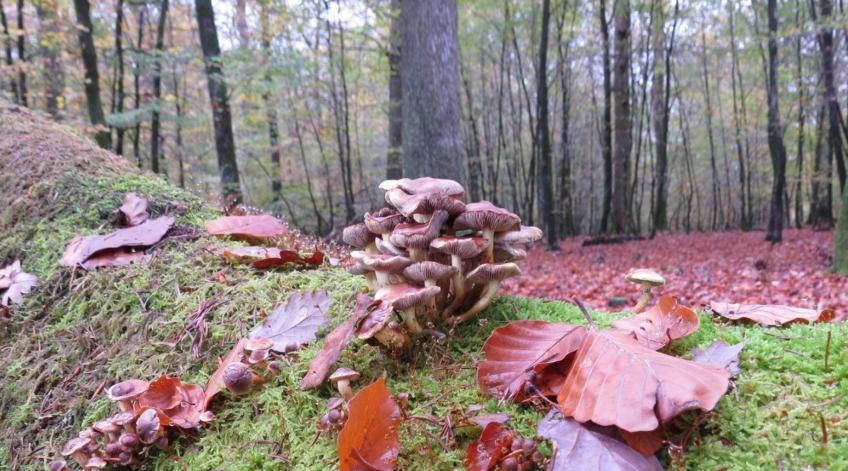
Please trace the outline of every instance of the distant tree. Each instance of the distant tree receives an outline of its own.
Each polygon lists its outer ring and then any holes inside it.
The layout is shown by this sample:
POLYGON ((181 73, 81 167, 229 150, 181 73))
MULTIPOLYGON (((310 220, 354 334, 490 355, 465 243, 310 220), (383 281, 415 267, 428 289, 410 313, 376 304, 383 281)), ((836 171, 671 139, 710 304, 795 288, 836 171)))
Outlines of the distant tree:
POLYGON ((613 157, 612 232, 618 234, 631 232, 632 228, 628 198, 628 191, 630 179, 630 157, 632 142, 631 104, 630 100, 631 60, 631 15, 630 0, 616 0, 614 8, 615 47, 613 86, 614 126, 613 157))
POLYGON ((93 29, 90 12, 90 5, 88 0, 74 0, 77 22, 78 39, 80 44, 82 60, 85 74, 85 82, 84 86, 89 117, 91 124, 95 126, 95 139, 100 148, 111 149, 111 134, 106 125, 105 118, 101 101, 97 57, 93 34, 93 29))
POLYGON ((543 0, 541 31, 539 42, 539 49, 537 73, 537 111, 538 117, 537 124, 538 128, 536 134, 539 141, 538 149, 540 161, 540 165, 538 174, 540 191, 539 198, 543 228, 549 249, 558 249, 557 223, 553 206, 553 190, 552 186, 553 172, 552 154, 550 140, 548 100, 547 61, 548 40, 550 17, 550 0, 543 0))
POLYGON ((773 171, 773 179, 768 229, 766 236, 766 240, 776 243, 782 241, 782 235, 784 211, 784 195, 786 183, 785 172, 787 157, 782 135, 777 78, 778 58, 777 32, 778 26, 776 0, 768 0, 767 10, 768 22, 768 57, 767 80, 767 99, 768 103, 767 122, 767 136, 773 171))
POLYGON ((162 67, 162 63, 164 51, 164 34, 169 4, 168 0, 162 0, 160 6, 159 18, 158 22, 154 58, 153 94, 154 104, 151 116, 151 132, 150 137, 151 159, 151 170, 155 173, 159 173, 160 169, 160 131, 161 123, 160 117, 162 104, 161 99, 162 67))
POLYGON ((387 152, 386 179, 397 179, 402 177, 402 148, 403 142, 402 137, 403 115, 402 106, 403 94, 402 89, 400 49, 401 36, 400 25, 401 0, 390 0, 390 22, 389 43, 387 51, 389 66, 389 101, 388 120, 389 148, 387 152))
MULTIPOLYGON (((120 114, 124 112, 125 90, 125 85, 124 81, 125 75, 124 59, 123 36, 124 10, 124 0, 117 0, 116 5, 115 36, 114 36, 116 69, 115 70, 115 77, 112 112, 120 114)), ((114 152, 119 155, 123 155, 123 150, 125 126, 116 126, 116 141, 114 147, 114 152)))
POLYGON ((605 233, 609 227, 612 199, 612 120, 612 96, 611 73, 611 58, 609 40, 609 22, 606 11, 606 0, 600 0, 598 16, 600 25, 601 38, 604 100, 603 105, 603 114, 601 126, 601 150, 603 162, 603 196, 600 232, 605 233))
POLYGON ((28 100, 27 79, 25 63, 26 59, 25 47, 26 41, 24 19, 24 0, 17 0, 17 7, 16 11, 17 17, 17 42, 18 76, 17 81, 18 93, 17 97, 20 104, 24 106, 28 106, 28 100))
POLYGON ((271 97, 273 84, 271 73, 271 42, 272 34, 270 28, 270 17, 269 0, 260 0, 260 39, 264 69, 262 94, 261 95, 266 114, 269 140, 269 151, 271 167, 271 188, 274 202, 282 201, 282 188, 280 159, 281 155, 277 112, 271 97))
MULTIPOLYGON (((3 29, 0 32, 3 36, 4 48, 5 55, 4 56, 5 63, 9 70, 12 70, 14 63, 12 49, 12 45, 13 43, 8 26, 8 23, 4 8, 1 0, 0 1, 0 27, 3 29)), ((17 81, 14 74, 10 74, 9 82, 10 94, 15 102, 19 104, 17 81)))
POLYGON ((48 114, 58 119, 65 108, 64 100, 65 74, 61 55, 64 41, 63 30, 59 17, 59 5, 57 0, 39 0, 34 3, 39 21, 38 35, 39 54, 44 61, 44 71, 46 82, 45 99, 48 114))
POLYGON ((215 23, 212 0, 195 0, 195 6, 198 29, 204 61, 204 66, 212 112, 219 172, 223 199, 227 205, 234 205, 241 202, 242 198, 239 173, 236 157, 228 90, 224 75, 217 30, 215 23))

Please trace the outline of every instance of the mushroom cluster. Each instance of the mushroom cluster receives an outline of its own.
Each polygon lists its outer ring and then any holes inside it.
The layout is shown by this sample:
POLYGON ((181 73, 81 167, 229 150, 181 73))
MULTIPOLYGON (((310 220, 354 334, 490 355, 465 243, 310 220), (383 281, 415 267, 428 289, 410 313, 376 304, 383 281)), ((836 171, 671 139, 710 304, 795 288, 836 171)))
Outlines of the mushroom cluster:
POLYGON ((433 328, 441 322, 451 327, 470 319, 488 306, 494 298, 502 280, 520 274, 520 268, 513 262, 525 258, 528 246, 542 237, 539 228, 522 226, 518 216, 487 201, 463 203, 464 189, 460 184, 451 180, 424 177, 415 179, 386 180, 380 184, 389 207, 364 215, 364 222, 352 225, 343 230, 343 241, 357 249, 350 254, 355 263, 350 272, 365 275, 375 294, 375 305, 356 333, 361 338, 373 338, 391 348, 408 344, 409 335, 438 334, 433 328), (400 323, 394 319, 395 312, 399 317, 400 323))
POLYGON ((281 371, 280 363, 274 359, 275 352, 271 352, 275 342, 271 339, 264 337, 257 337, 243 340, 244 350, 240 356, 224 366, 221 376, 223 385, 234 395, 242 395, 248 393, 255 387, 264 383, 281 371))

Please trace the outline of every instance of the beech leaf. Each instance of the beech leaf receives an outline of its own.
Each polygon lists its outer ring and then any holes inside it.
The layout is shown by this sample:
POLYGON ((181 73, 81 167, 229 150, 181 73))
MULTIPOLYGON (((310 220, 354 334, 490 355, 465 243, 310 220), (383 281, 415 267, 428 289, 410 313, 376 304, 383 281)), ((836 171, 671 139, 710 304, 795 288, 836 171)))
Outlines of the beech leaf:
POLYGON ((643 346, 629 336, 616 331, 591 331, 585 337, 573 361, 573 366, 557 398, 562 413, 581 422, 591 421, 600 425, 613 425, 630 432, 645 432, 655 430, 684 411, 697 408, 710 411, 726 391, 729 383, 729 372, 717 367, 693 362, 660 353, 643 346))
POLYGON ((494 467, 510 450, 510 446, 515 436, 515 432, 500 423, 492 422, 487 425, 483 430, 480 438, 476 441, 469 444, 465 460, 465 468, 469 471, 488 471, 494 469, 494 467))
POLYGON ((251 247, 237 247, 218 249, 213 250, 215 253, 231 263, 245 263, 250 264, 253 268, 264 269, 286 264, 293 263, 308 265, 319 265, 324 262, 325 256, 322 252, 318 251, 303 254, 294 250, 274 248, 250 246, 251 247))
POLYGON ((820 310, 778 305, 738 304, 712 301, 710 305, 713 312, 723 317, 733 320, 745 319, 766 326, 778 326, 795 322, 802 322, 807 323, 820 321, 825 322, 832 320, 835 316, 835 312, 831 309, 820 310))
POLYGON ((670 296, 662 296, 658 303, 645 312, 626 318, 613 321, 611 326, 631 333, 638 342, 645 346, 654 350, 659 350, 673 340, 684 337, 696 331, 700 324, 699 318, 693 310, 685 306, 678 304, 676 299, 670 296))
POLYGON ((398 428, 401 420, 401 410, 392 398, 383 378, 379 378, 373 383, 361 389, 348 403, 348 418, 338 436, 338 448, 341 471, 365 470, 367 469, 392 470, 400 448, 398 428))
POLYGON ((274 341, 273 351, 280 353, 288 353, 316 339, 316 332, 327 324, 326 313, 332 303, 325 290, 303 293, 293 292, 286 303, 278 305, 268 317, 248 334, 250 338, 265 337, 274 341))
POLYGON ((286 234, 287 228, 283 222, 270 215, 263 214, 259 215, 225 216, 205 223, 206 231, 212 235, 229 235, 236 239, 261 241, 267 239, 281 236, 286 234))
POLYGON ((123 247, 117 249, 101 251, 81 263, 81 266, 87 270, 90 270, 102 267, 121 267, 129 265, 133 263, 142 263, 149 257, 142 251, 138 251, 132 252, 123 247))
POLYGON ((746 343, 744 341, 734 345, 730 345, 720 340, 714 342, 702 351, 698 348, 692 349, 693 359, 694 362, 712 365, 725 369, 730 373, 732 377, 736 377, 741 370, 739 366, 740 354, 746 343))
POLYGON ((3 291, 0 300, 0 306, 10 306, 13 304, 21 304, 23 301, 23 296, 29 293, 33 288, 38 286, 39 282, 35 275, 23 272, 21 268, 20 261, 16 260, 15 262, 1 270, 0 271, 0 291, 3 291))
POLYGON ((358 294, 356 302, 356 307, 353 315, 338 326, 324 338, 324 343, 322 349, 312 360, 305 375, 300 384, 301 389, 309 389, 314 388, 322 384, 327 376, 331 367, 335 364, 344 348, 352 338, 357 325, 362 318, 368 314, 368 307, 373 303, 373 299, 364 294, 358 294))
POLYGON ((137 398, 136 413, 148 408, 156 409, 162 415, 166 416, 169 422, 183 429, 191 429, 200 426, 200 415, 205 409, 205 394, 203 388, 194 384, 183 383, 176 377, 165 375, 150 383, 148 389, 137 398))
POLYGON ((214 397, 221 391, 226 388, 223 379, 223 374, 227 365, 231 363, 239 360, 244 352, 244 346, 248 339, 242 338, 224 358, 219 361, 219 365, 216 371, 210 377, 206 384, 204 401, 202 410, 206 410, 214 397))
POLYGON ((136 226, 117 230, 109 234, 103 235, 79 236, 74 238, 68 245, 62 257, 59 262, 61 266, 73 267, 81 264, 93 256, 102 252, 121 248, 140 247, 148 247, 160 241, 172 226, 175 218, 168 216, 163 216, 156 219, 150 220, 136 226))
POLYGON ((656 456, 645 457, 617 439, 600 432, 592 430, 572 419, 563 417, 559 411, 551 410, 538 425, 537 434, 553 442, 556 446, 548 470, 553 471, 580 470, 615 471, 659 471, 663 469, 656 456))
POLYGON ((140 197, 137 193, 131 192, 126 195, 121 206, 119 207, 119 211, 126 226, 136 226, 145 222, 149 218, 148 209, 148 201, 144 198, 140 197))
POLYGON ((477 381, 481 390, 495 396, 510 399, 519 394, 532 373, 541 371, 548 365, 559 362, 578 349, 586 333, 586 328, 574 325, 532 320, 520 320, 495 329, 482 348, 486 358, 478 364, 477 381))

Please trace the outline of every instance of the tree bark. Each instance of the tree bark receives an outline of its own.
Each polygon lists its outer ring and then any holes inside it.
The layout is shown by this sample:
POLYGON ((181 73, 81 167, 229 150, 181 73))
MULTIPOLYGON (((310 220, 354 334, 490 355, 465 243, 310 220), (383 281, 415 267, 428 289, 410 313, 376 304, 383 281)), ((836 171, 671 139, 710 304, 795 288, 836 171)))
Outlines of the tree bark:
POLYGON ((630 0, 616 0, 614 12, 615 22, 615 58, 613 84, 614 112, 614 120, 613 175, 614 180, 612 200, 612 232, 618 234, 628 233, 632 230, 628 198, 630 178, 629 162, 632 142, 632 132, 630 90, 630 69, 631 23, 630 0))
POLYGON ((553 250, 558 249, 557 223, 553 206, 553 192, 552 181, 553 168, 549 126, 547 67, 547 57, 550 14, 550 0, 543 0, 537 71, 537 122, 538 128, 536 134, 539 141, 538 149, 539 155, 539 199, 543 229, 546 236, 548 249, 553 250))
POLYGON ((567 39, 563 39, 565 17, 568 10, 568 1, 563 6, 557 22, 557 40, 558 63, 560 83, 561 120, 560 125, 560 153, 559 183, 561 212, 559 233, 560 237, 574 235, 577 231, 574 218, 573 203, 572 161, 570 135, 571 107, 571 64, 570 51, 573 35, 576 15, 573 15, 567 39))
POLYGON ((59 6, 57 0, 42 0, 34 3, 39 21, 39 54, 45 62, 46 77, 47 83, 45 93, 47 112, 55 119, 59 119, 64 106, 64 97, 65 77, 61 55, 62 49, 62 28, 58 18, 59 6))
POLYGON ((611 62, 609 40, 609 24, 606 14, 606 0, 599 0, 599 13, 598 13, 600 25, 603 62, 603 85, 604 95, 603 112, 601 128, 601 148, 603 159, 603 167, 604 181, 602 211, 600 233, 606 233, 609 228, 609 223, 612 201, 613 170, 612 165, 612 103, 611 62))
POLYGON ((655 194, 654 217, 652 231, 663 231, 669 229, 667 212, 668 202, 668 141, 671 67, 671 57, 673 53, 679 7, 679 2, 675 1, 674 18, 670 37, 667 46, 664 27, 666 22, 665 11, 665 0, 657 0, 654 37, 654 72, 652 94, 652 106, 653 110, 656 160, 654 179, 655 179, 655 194))
POLYGON ((402 5, 402 0, 391 0, 390 7, 390 32, 389 43, 387 52, 389 65, 389 93, 388 116, 389 148, 387 154, 386 179, 398 179, 402 177, 402 144, 403 110, 402 106, 403 94, 402 89, 400 49, 401 45, 400 16, 402 5))
POLYGON ((268 0, 261 0, 260 25, 261 45, 264 70, 262 95, 262 99, 266 112, 266 120, 268 128, 269 144, 269 154, 271 165, 271 186, 273 201, 277 202, 282 199, 282 187, 280 161, 280 148, 277 112, 272 102, 271 93, 273 86, 270 61, 271 55, 271 42, 272 34, 270 30, 270 14, 268 6, 268 0))
POLYGON ((401 80, 403 92, 402 114, 403 118, 403 176, 408 177, 428 176, 455 179, 461 183, 465 182, 462 165, 459 55, 457 37, 457 0, 417 0, 404 2, 401 11, 401 80))
MULTIPOLYGON (((124 113, 124 104, 125 96, 124 79, 125 75, 123 47, 124 0, 117 0, 116 7, 115 36, 114 35, 115 51, 115 60, 117 61, 115 113, 124 113)), ((125 130, 125 126, 118 126, 116 130, 116 140, 114 148, 114 152, 119 155, 123 155, 123 146, 125 130)))
POLYGON ((0 1, 0 27, 2 27, 2 33, 4 40, 4 60, 10 72, 9 84, 10 94, 16 104, 20 104, 19 102, 17 81, 13 71, 14 63, 12 49, 13 41, 9 32, 7 19, 3 5, 1 0, 0 1))
POLYGON ((848 191, 843 191, 842 198, 842 203, 837 222, 834 238, 834 270, 838 273, 848 276, 848 191))
POLYGON ((828 25, 833 15, 833 5, 831 0, 820 0, 821 19, 825 26, 822 27, 818 36, 822 60, 822 72, 825 91, 825 98, 828 105, 829 128, 828 135, 830 151, 836 164, 837 174, 839 178, 839 188, 844 191, 846 179, 845 157, 843 151, 843 146, 840 128, 840 111, 834 73, 834 44, 833 31, 828 25))
POLYGON ((702 22, 701 35, 701 40, 702 52, 701 56, 702 68, 702 75, 704 86, 705 114, 706 118, 706 130, 708 139, 710 158, 712 198, 711 219, 711 229, 715 230, 723 224, 723 212, 721 206, 721 198, 715 148, 712 119, 713 112, 710 86, 705 34, 705 26, 702 22))
POLYGON ((735 9, 731 1, 728 12, 732 66, 731 71, 732 101, 734 121, 734 138, 739 168, 740 200, 740 225, 743 230, 747 230, 751 228, 750 200, 750 193, 746 185, 746 169, 747 137, 744 137, 745 146, 745 152, 743 152, 743 133, 742 128, 745 114, 744 109, 745 96, 741 81, 741 74, 738 69, 739 63, 734 24, 735 9), (740 115, 740 100, 742 110, 740 115), (738 93, 737 88, 743 89, 738 93))
POLYGON ((78 37, 85 74, 85 92, 88 112, 91 123, 95 128, 95 140, 100 148, 111 149, 111 134, 106 125, 100 94, 100 90, 97 57, 93 36, 93 28, 90 13, 90 5, 88 0, 74 0, 77 21, 78 37))
POLYGON ((768 142, 774 175, 773 180, 768 229, 766 240, 775 243, 782 241, 784 206, 786 152, 782 136, 782 129, 780 116, 777 77, 778 58, 777 33, 778 24, 776 0, 768 0, 767 10, 769 35, 768 40, 768 80, 767 87, 768 109, 768 124, 767 128, 768 142))
POLYGON ((218 36, 214 18, 214 12, 211 0, 195 0, 196 14, 209 96, 212 110, 218 166, 220 177, 222 196, 226 205, 231 206, 240 203, 242 199, 238 166, 236 158, 235 146, 228 92, 224 75, 218 36))
MULTIPOLYGON (((141 74, 141 61, 138 59, 142 51, 144 38, 146 5, 139 5, 139 9, 137 21, 137 41, 135 49, 133 68, 134 110, 139 111, 141 104, 140 78, 141 74)), ((133 156, 139 169, 143 166, 143 160, 140 151, 140 140, 141 120, 137 119, 135 123, 132 143, 133 149, 133 156)))
POLYGON ((17 79, 18 97, 18 102, 24 106, 28 106, 28 101, 27 78, 25 66, 26 62, 25 45, 26 41, 25 34, 24 13, 23 15, 24 0, 17 0, 17 65, 18 75, 17 79))
POLYGON ((162 57, 164 53, 164 34, 169 5, 168 0, 161 0, 154 54, 153 71, 153 98, 154 102, 151 117, 151 133, 150 137, 151 155, 151 169, 153 173, 160 173, 160 119, 161 107, 162 57))

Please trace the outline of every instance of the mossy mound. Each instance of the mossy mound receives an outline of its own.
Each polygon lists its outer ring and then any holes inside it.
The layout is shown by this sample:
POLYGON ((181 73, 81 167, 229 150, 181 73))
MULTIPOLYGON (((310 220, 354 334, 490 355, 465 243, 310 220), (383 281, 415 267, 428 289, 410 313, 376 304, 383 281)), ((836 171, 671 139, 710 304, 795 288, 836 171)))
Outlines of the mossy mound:
MULTIPOLYGON (((157 178, 140 174, 131 165, 89 146, 68 132, 24 111, 11 112, 5 104, 0 107, 0 137, 35 129, 44 136, 25 145, 23 137, 12 145, 0 138, 0 261, 20 257, 26 270, 39 276, 43 284, 14 314, 13 322, 0 331, 0 469, 45 469, 63 443, 80 429, 115 411, 102 389, 121 379, 132 377, 152 379, 166 372, 202 385, 234 342, 254 327, 256 314, 286 300, 293 290, 326 289, 334 301, 329 312, 332 326, 350 314, 355 294, 365 288, 365 281, 334 268, 263 272, 228 265, 209 253, 206 247, 221 242, 202 235, 202 222, 217 215, 211 207, 157 178), (82 273, 59 268, 56 263, 72 235, 109 231, 111 214, 128 190, 150 198, 154 215, 174 211, 187 236, 168 239, 150 264, 82 273), (187 319, 207 300, 220 301, 207 317, 209 332, 197 358, 189 352, 194 336, 185 332, 187 319), (28 177, 15 180, 10 169, 24 169, 28 177), (21 152, 29 152, 30 165, 19 167, 21 152)), ((844 325, 796 325, 782 329, 720 324, 704 313, 699 332, 672 345, 673 353, 685 356, 693 346, 705 347, 718 338, 733 343, 746 339, 737 386, 718 404, 717 415, 693 432, 683 468, 690 469, 848 469, 848 439, 846 409, 848 366, 844 325), (828 331, 832 334, 828 371, 823 368, 828 331), (822 422, 830 440, 822 441, 822 422)), ((155 452, 145 459, 151 469, 323 470, 337 467, 334 436, 318 433, 315 425, 333 391, 327 387, 302 392, 297 385, 321 341, 306 349, 274 380, 252 395, 222 400, 216 407, 217 420, 196 437, 183 437, 169 453, 155 452)), ((474 363, 481 358, 480 347, 494 328, 515 319, 541 319, 584 324, 578 309, 564 303, 504 297, 484 313, 485 321, 460 327, 445 345, 424 345, 410 361, 395 361, 376 348, 355 342, 346 351, 339 362, 362 371, 364 383, 386 372, 390 389, 410 394, 410 416, 443 416, 478 404, 489 412, 504 411, 513 415, 510 424, 528 437, 543 414, 525 405, 503 404, 481 394, 476 386, 474 363)), ((403 424, 399 470, 461 470, 466 447, 479 433, 472 429, 458 429, 455 447, 446 449, 439 438, 441 428, 425 420, 412 419, 403 424)), ((619 315, 595 313, 596 320, 604 326, 619 315)))

